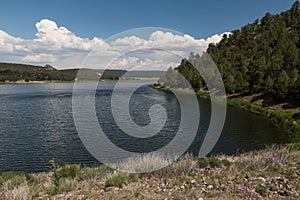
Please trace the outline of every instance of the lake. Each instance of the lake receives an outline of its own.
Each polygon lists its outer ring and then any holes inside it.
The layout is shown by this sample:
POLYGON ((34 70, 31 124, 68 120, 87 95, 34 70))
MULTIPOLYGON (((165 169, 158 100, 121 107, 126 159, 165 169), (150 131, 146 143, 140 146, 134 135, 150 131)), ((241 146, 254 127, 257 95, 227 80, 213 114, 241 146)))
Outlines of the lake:
MULTIPOLYGON (((62 163, 76 163, 91 166, 99 165, 98 161, 86 150, 79 137, 74 124, 72 112, 72 95, 73 83, 56 83, 54 84, 8 84, 0 85, 0 171, 13 170, 20 170, 28 172, 49 171, 49 159, 55 159, 62 163)), ((130 100, 130 114, 134 122, 143 127, 150 122, 148 111, 152 104, 160 104, 166 108, 168 119, 164 127, 159 134, 149 138, 138 138, 130 137, 122 132, 115 123, 111 111, 110 97, 115 83, 111 82, 104 82, 99 84, 96 93, 96 110, 99 123, 109 139, 115 144, 128 151, 137 152, 149 152, 161 148, 170 142, 176 133, 180 119, 180 106, 174 95, 150 88, 148 83, 134 92, 130 100)), ((229 107, 223 131, 211 154, 232 154, 262 148, 269 144, 286 142, 283 131, 276 127, 267 120, 259 116, 234 108, 229 107)), ((198 99, 199 106, 201 111, 201 119, 197 134, 188 151, 194 153, 198 151, 209 123, 210 115, 210 104, 209 100, 198 99)), ((122 82, 123 87, 134 87, 136 83, 132 82, 122 82)), ((156 113, 158 118, 161 113, 156 113)))

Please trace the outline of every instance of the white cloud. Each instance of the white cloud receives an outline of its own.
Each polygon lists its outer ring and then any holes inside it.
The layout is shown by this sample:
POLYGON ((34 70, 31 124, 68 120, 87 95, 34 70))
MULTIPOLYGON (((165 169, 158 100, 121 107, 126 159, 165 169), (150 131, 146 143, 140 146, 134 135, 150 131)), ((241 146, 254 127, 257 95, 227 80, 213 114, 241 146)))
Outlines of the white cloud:
POLYGON ((41 53, 42 54, 28 55, 21 59, 24 61, 27 62, 39 63, 44 62, 54 62, 58 59, 53 55, 51 54, 47 54, 41 53))
POLYGON ((58 25, 53 21, 47 19, 43 19, 36 23, 36 38, 31 40, 27 40, 9 35, 5 32, 0 30, 0 57, 1 61, 12 62, 24 62, 34 64, 50 64, 57 68, 70 68, 79 67, 88 54, 89 56, 85 66, 104 68, 110 63, 110 67, 127 69, 145 66, 157 69, 165 69, 171 66, 176 66, 182 57, 187 57, 191 51, 200 53, 207 48, 210 42, 216 43, 220 41, 223 34, 215 35, 206 39, 196 39, 188 35, 176 35, 170 32, 154 31, 147 40, 133 35, 121 37, 109 42, 107 42, 100 38, 94 37, 93 39, 81 38, 66 28, 58 25), (97 46, 99 47, 90 54, 89 52, 97 46))
POLYGON ((34 42, 40 43, 49 48, 49 47, 53 49, 63 49, 61 48, 70 49, 76 49, 83 50, 87 51, 93 49, 91 48, 97 44, 97 43, 101 42, 101 39, 97 38, 95 38, 91 40, 78 37, 73 33, 64 27, 58 27, 56 23, 47 19, 44 19, 37 23, 36 24, 37 34, 36 32, 37 39, 34 40, 34 42))
POLYGON ((205 44, 206 49, 210 43, 218 43, 222 38, 224 34, 228 35, 232 34, 230 32, 226 32, 222 34, 216 34, 206 39, 207 40, 201 39, 200 41, 204 44, 205 44))

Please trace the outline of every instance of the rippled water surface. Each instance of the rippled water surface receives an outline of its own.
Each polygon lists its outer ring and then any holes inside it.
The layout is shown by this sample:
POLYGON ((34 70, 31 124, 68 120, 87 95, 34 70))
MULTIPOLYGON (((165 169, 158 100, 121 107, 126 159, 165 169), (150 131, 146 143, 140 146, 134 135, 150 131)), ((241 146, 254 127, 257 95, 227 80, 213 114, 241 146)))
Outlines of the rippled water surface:
MULTIPOLYGON (((21 170, 29 172, 49 171, 49 159, 55 159, 62 163, 80 163, 86 165, 96 165, 100 163, 90 155, 81 142, 74 124, 72 112, 72 94, 73 84, 64 83, 57 84, 34 84, 12 85, 0 85, 0 171, 11 170, 21 170)), ((159 149, 168 144, 176 133, 180 119, 180 107, 174 95, 155 90, 149 87, 149 83, 136 90, 130 101, 130 114, 135 123, 141 126, 147 125, 150 121, 148 111, 152 104, 160 104, 164 106, 167 112, 168 119, 163 129, 155 136, 144 139, 131 137, 120 130, 114 120, 111 111, 110 97, 115 83, 107 82, 99 84, 96 94, 96 110, 99 123, 109 139, 115 144, 128 151, 137 152, 148 152, 159 149)), ((263 147, 267 144, 285 142, 282 131, 274 126, 268 121, 258 116, 233 108, 228 108, 227 116, 224 129, 218 142, 211 153, 225 153, 229 154, 263 147)), ((201 112, 201 119, 196 138, 188 150, 194 153, 198 151, 210 120, 210 103, 206 100, 198 99, 201 112)), ((135 82, 122 82, 123 86, 129 89, 134 86, 135 82)), ((160 113, 156 113, 159 118, 160 113)), ((122 100, 122 94, 119 99, 122 100)))

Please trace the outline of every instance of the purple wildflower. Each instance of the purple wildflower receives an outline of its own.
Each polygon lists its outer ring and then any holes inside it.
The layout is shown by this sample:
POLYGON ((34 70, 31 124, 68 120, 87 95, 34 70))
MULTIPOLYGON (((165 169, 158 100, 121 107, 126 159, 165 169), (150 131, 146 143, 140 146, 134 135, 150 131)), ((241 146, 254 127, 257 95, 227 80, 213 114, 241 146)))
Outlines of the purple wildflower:
POLYGON ((245 186, 241 186, 237 188, 237 190, 239 194, 239 196, 243 197, 247 200, 256 200, 260 198, 261 196, 257 193, 253 191, 249 188, 245 186))
POLYGON ((252 193, 252 192, 249 188, 244 186, 241 186, 237 188, 237 191, 240 193, 252 193))
POLYGON ((272 156, 268 157, 267 156, 266 160, 273 163, 278 163, 279 161, 280 160, 276 157, 272 156))

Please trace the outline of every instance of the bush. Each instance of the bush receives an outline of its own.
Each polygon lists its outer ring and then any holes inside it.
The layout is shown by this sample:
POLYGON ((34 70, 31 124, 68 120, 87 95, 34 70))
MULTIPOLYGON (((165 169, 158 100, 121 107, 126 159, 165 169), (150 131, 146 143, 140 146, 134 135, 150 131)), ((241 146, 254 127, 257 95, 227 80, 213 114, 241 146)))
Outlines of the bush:
POLYGON ((210 166, 213 168, 217 167, 221 167, 222 165, 222 161, 220 159, 214 158, 210 158, 209 161, 210 166))
POLYGON ((77 173, 76 178, 79 180, 88 180, 92 179, 96 177, 102 178, 102 177, 106 176, 107 173, 111 172, 111 169, 107 167, 104 165, 101 166, 96 168, 88 168, 90 167, 81 168, 79 172, 77 173))
POLYGON ((61 167, 60 166, 55 160, 50 160, 49 162, 51 165, 52 177, 51 177, 53 184, 50 188, 49 193, 50 195, 54 195, 59 193, 61 191, 65 191, 69 190, 65 188, 71 188, 70 183, 71 180, 66 180, 69 178, 74 179, 79 171, 80 171, 80 166, 76 164, 66 164, 61 167), (63 182, 63 186, 62 184, 63 182))
POLYGON ((120 187, 119 188, 129 183, 131 179, 129 175, 125 173, 121 172, 117 174, 110 177, 106 179, 105 184, 106 187, 112 186, 116 187, 120 187))
POLYGON ((30 174, 24 172, 18 171, 5 171, 7 172, 2 172, 0 175, 0 184, 9 180, 11 181, 13 185, 19 185, 24 182, 33 183, 34 181, 34 177, 30 174))
POLYGON ((200 158, 197 163, 198 167, 202 168, 209 167, 215 168, 216 167, 226 166, 226 167, 230 166, 231 162, 225 159, 221 160, 217 158, 211 157, 212 158, 204 157, 202 158, 200 158))
POLYGON ((80 166, 76 164, 66 164, 64 165, 60 168, 57 170, 57 175, 61 178, 75 178, 77 173, 79 172, 80 168, 80 166))
POLYGON ((207 157, 202 157, 204 158, 200 158, 197 163, 198 167, 203 168, 210 166, 209 165, 209 161, 207 157))
POLYGON ((256 185, 255 192, 258 193, 263 196, 266 194, 267 190, 267 188, 263 186, 259 185, 257 187, 256 185))
POLYGON ((231 164, 231 162, 225 159, 223 159, 222 162, 223 165, 227 167, 229 167, 231 164))

